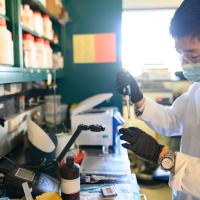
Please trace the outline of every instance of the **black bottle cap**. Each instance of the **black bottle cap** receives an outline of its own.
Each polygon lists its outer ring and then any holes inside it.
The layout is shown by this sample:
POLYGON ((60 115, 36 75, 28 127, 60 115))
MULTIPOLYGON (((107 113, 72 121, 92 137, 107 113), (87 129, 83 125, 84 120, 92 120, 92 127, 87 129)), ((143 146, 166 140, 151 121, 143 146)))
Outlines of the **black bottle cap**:
POLYGON ((72 168, 74 164, 74 157, 72 156, 67 156, 66 159, 66 164, 67 168, 72 168))
POLYGON ((80 176, 79 169, 79 165, 75 163, 74 157, 72 156, 67 156, 66 159, 66 164, 62 167, 60 173, 61 171, 61 176, 63 179, 72 180, 78 178, 80 176))

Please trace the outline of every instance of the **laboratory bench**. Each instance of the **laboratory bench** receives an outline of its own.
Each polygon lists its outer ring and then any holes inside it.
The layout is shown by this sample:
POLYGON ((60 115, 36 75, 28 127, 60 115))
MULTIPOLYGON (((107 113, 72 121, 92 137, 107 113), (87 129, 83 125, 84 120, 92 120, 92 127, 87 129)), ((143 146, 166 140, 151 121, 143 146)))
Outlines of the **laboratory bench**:
MULTIPOLYGON (((101 148, 97 148, 93 149, 89 148, 83 148, 87 153, 87 157, 82 163, 80 168, 81 168, 82 179, 86 176, 89 176, 89 183, 85 183, 82 180, 81 188, 81 196, 84 200, 84 197, 89 197, 87 198, 95 200, 99 198, 101 188, 105 186, 114 186, 117 196, 115 199, 126 200, 140 200, 139 186, 138 186, 135 174, 131 174, 130 166, 130 162, 128 156, 127 150, 122 147, 119 142, 115 149, 111 149, 108 155, 102 154, 101 148), (97 175, 92 176, 96 173, 97 175)), ((88 180, 84 181, 87 182, 88 180)))
MULTIPOLYGON (((127 150, 120 146, 120 139, 117 144, 115 149, 110 149, 109 154, 102 154, 102 148, 88 147, 81 147, 81 151, 82 150, 86 151, 87 155, 83 161, 80 167, 81 175, 81 200, 86 200, 90 199, 94 200, 98 198, 101 194, 100 192, 102 187, 113 186, 117 194, 116 200, 118 199, 123 200, 139 200, 140 198, 139 188, 137 182, 135 174, 131 174, 130 166, 130 162, 128 156, 127 150)), ((15 165, 23 167, 26 160, 25 156, 26 150, 25 146, 21 144, 21 146, 7 156, 11 161, 7 159, 3 158, 0 161, 0 169, 2 173, 9 169, 12 170, 13 166, 13 160, 16 164, 15 165)), ((44 173, 48 174, 48 171, 44 171, 44 173)), ((54 173, 55 176, 55 170, 54 173)))

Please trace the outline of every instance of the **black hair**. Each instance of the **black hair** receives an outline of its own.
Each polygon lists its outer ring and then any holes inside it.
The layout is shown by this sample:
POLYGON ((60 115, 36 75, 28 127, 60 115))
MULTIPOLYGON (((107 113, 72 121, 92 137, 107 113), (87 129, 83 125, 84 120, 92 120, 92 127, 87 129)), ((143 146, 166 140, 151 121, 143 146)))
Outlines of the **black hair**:
POLYGON ((170 34, 171 34, 173 38, 179 38, 187 36, 196 37, 196 36, 199 37, 200 35, 200 0, 184 0, 180 6, 176 11, 171 21, 170 28, 170 34))

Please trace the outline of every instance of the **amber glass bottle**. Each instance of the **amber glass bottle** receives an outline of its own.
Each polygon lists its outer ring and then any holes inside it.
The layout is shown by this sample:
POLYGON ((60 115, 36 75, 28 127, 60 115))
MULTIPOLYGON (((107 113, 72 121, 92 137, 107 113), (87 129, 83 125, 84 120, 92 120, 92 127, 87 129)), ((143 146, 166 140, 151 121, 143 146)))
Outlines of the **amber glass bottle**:
POLYGON ((61 191, 62 199, 65 200, 79 200, 80 198, 80 180, 79 165, 74 162, 74 157, 70 156, 69 155, 66 159, 66 163, 65 164, 61 169, 61 191))

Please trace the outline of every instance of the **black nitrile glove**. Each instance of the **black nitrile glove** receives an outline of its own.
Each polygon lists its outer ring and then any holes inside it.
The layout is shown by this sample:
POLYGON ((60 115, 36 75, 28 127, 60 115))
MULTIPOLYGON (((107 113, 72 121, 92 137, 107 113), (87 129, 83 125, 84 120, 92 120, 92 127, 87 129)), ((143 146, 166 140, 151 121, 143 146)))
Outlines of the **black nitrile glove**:
POLYGON ((134 103, 136 103, 140 101, 143 97, 143 95, 139 88, 139 87, 135 79, 131 76, 129 72, 123 69, 117 73, 116 83, 116 87, 119 93, 121 93, 123 95, 127 95, 124 89, 125 88, 129 85, 130 85, 130 90, 131 101, 134 103))
POLYGON ((123 128, 119 130, 120 134, 121 134, 120 139, 121 139, 127 142, 128 143, 123 143, 122 146, 132 151, 137 155, 145 160, 147 160, 151 161, 155 163, 158 163, 160 153, 161 153, 163 146, 164 145, 161 145, 152 137, 140 129, 135 127, 132 127, 128 128, 123 128))

